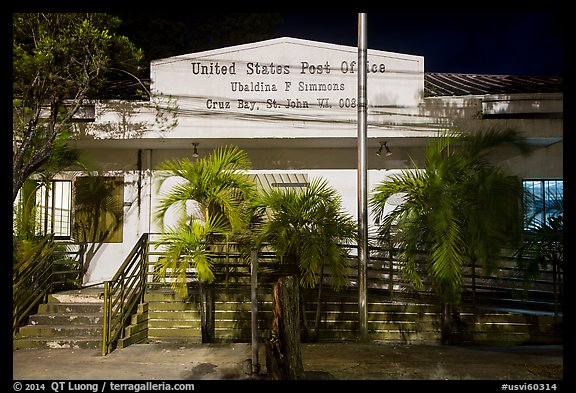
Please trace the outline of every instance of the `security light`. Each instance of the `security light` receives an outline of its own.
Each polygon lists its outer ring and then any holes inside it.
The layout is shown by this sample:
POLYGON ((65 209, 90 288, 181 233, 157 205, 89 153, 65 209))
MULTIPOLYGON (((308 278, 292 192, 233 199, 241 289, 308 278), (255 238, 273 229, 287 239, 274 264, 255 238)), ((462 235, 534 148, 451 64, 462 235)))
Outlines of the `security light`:
POLYGON ((380 147, 376 154, 379 156, 381 156, 383 148, 387 149, 386 150, 386 152, 385 156, 387 157, 392 155, 392 153, 388 146, 386 141, 384 142, 380 142, 380 147))

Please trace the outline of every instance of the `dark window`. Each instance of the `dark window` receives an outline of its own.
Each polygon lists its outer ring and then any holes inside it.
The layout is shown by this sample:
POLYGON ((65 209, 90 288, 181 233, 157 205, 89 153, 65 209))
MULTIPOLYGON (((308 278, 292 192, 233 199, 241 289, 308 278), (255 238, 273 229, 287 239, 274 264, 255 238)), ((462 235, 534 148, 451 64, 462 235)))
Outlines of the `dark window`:
POLYGON ((532 229, 540 226, 554 216, 562 213, 563 209, 563 180, 555 180, 541 179, 533 180, 523 180, 523 187, 525 192, 524 197, 524 207, 525 229, 532 229))

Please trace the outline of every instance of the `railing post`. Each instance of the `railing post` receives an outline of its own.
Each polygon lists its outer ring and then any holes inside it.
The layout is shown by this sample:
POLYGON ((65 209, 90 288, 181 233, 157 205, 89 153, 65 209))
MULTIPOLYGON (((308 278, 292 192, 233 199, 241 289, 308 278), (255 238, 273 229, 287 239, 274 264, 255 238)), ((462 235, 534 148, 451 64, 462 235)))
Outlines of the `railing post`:
MULTIPOLYGON (((48 257, 45 261, 46 261, 48 274, 46 284, 46 291, 44 295, 44 302, 48 302, 48 296, 52 293, 54 277, 55 273, 55 265, 54 261, 52 257, 48 257)), ((54 245, 54 235, 52 234, 49 242, 54 245)), ((55 248, 53 248, 51 252, 52 256, 54 255, 55 248)))
POLYGON ((120 305, 119 320, 120 318, 119 331, 120 338, 124 338, 123 317, 125 315, 126 309, 125 311, 126 297, 126 286, 125 284, 127 279, 126 276, 126 272, 124 271, 121 276, 120 287, 120 299, 119 301, 120 305))
POLYGON ((260 366, 258 356, 258 311, 257 288, 258 252, 257 250, 251 250, 251 300, 252 304, 251 317, 251 327, 252 349, 252 365, 251 370, 252 374, 259 374, 260 370, 260 366))
POLYGON ((102 342, 102 355, 105 356, 108 352, 108 345, 110 338, 110 320, 109 322, 110 315, 109 304, 110 306, 109 291, 110 281, 104 281, 104 294, 103 315, 103 319, 102 342))
POLYGON ((390 298, 392 301, 394 289, 394 267, 393 254, 393 249, 392 245, 390 245, 388 251, 389 274, 389 288, 390 298))
POLYGON ((145 236, 143 239, 143 246, 142 244, 143 250, 141 260, 141 286, 140 303, 143 303, 145 295, 147 282, 146 283, 147 278, 148 256, 148 234, 145 234, 145 236))
POLYGON ((81 243, 79 249, 79 288, 81 288, 83 284, 83 279, 85 271, 84 272, 85 255, 87 247, 87 243, 81 243))

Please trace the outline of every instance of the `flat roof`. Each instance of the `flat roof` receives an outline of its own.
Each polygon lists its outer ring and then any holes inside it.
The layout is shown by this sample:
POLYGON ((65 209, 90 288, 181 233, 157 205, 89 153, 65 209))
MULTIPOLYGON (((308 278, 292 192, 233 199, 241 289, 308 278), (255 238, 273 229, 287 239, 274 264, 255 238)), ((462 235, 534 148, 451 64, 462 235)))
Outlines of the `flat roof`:
POLYGON ((472 95, 499 94, 542 93, 563 92, 563 84, 562 77, 527 76, 494 75, 472 74, 448 73, 437 73, 425 72, 424 79, 425 97, 459 96, 472 95))

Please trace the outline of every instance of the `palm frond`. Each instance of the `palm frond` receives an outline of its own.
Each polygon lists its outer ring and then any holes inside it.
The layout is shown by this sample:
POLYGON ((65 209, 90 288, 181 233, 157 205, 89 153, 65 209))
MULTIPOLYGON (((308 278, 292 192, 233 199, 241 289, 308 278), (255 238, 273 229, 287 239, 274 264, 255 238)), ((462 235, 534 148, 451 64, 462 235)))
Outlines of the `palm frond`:
POLYGON ((162 222, 169 209, 173 209, 174 213, 180 215, 179 221, 182 221, 186 215, 185 207, 187 202, 194 201, 200 205, 202 212, 209 211, 212 215, 221 214, 226 218, 231 230, 240 230, 247 226, 250 218, 247 201, 254 197, 255 185, 244 171, 251 165, 249 159, 245 152, 236 147, 224 146, 213 150, 211 154, 192 163, 188 158, 169 160, 162 163, 157 167, 160 171, 157 176, 157 192, 166 187, 170 186, 169 190, 161 194, 162 195, 154 216, 157 222, 162 222))
POLYGON ((452 301, 457 300, 462 281, 462 269, 464 257, 463 252, 464 243, 458 220, 452 215, 448 215, 445 222, 441 222, 435 230, 433 236, 435 240, 432 245, 430 257, 430 267, 431 277, 443 297, 452 301))

